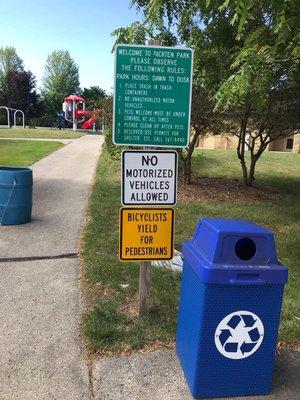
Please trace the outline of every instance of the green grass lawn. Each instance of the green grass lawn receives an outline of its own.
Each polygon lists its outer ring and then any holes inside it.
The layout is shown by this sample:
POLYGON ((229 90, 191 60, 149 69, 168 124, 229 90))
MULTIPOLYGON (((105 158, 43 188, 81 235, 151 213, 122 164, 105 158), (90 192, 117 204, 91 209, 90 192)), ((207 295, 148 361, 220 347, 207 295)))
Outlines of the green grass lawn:
POLYGON ((0 138, 41 138, 66 139, 77 138, 81 137, 84 133, 76 132, 71 131, 73 130, 62 130, 46 128, 41 128, 31 129, 18 127, 16 128, 0 128, 0 138))
MULTIPOLYGON (((150 315, 139 320, 137 316, 137 303, 139 268, 138 263, 122 263, 118 261, 118 217, 120 205, 120 184, 118 172, 120 162, 112 161, 105 150, 99 161, 96 179, 90 202, 90 219, 83 236, 82 253, 84 261, 83 279, 88 308, 83 317, 82 331, 90 350, 99 352, 131 350, 145 346, 158 346, 172 343, 175 335, 180 275, 169 270, 152 268, 152 306, 150 315)), ((299 293, 300 273, 299 193, 300 159, 298 154, 266 152, 257 165, 256 185, 267 186, 281 193, 281 199, 274 201, 263 201, 259 202, 249 201, 202 201, 196 200, 180 201, 176 207, 176 226, 175 247, 180 250, 182 242, 190 238, 198 219, 203 216, 235 218, 245 218, 270 228, 275 232, 279 259, 289 267, 289 282, 286 287, 280 335, 282 341, 292 343, 300 340, 300 304, 299 293)), ((235 151, 197 150, 192 161, 195 175, 227 178, 240 178, 241 172, 235 151)))
POLYGON ((32 164, 36 161, 44 157, 54 151, 57 150, 63 146, 63 144, 59 142, 38 141, 18 140, 10 140, 0 139, 0 166, 28 166, 32 164))

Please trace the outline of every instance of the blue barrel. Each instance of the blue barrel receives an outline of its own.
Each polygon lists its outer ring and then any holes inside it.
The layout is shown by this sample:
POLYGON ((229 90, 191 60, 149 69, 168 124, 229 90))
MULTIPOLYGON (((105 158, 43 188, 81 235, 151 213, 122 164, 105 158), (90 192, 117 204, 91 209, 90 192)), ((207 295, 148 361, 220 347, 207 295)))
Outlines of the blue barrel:
POLYGON ((31 219, 32 203, 32 195, 33 179, 32 170, 28 168, 0 167, 0 225, 10 225, 23 224, 29 222, 31 219))

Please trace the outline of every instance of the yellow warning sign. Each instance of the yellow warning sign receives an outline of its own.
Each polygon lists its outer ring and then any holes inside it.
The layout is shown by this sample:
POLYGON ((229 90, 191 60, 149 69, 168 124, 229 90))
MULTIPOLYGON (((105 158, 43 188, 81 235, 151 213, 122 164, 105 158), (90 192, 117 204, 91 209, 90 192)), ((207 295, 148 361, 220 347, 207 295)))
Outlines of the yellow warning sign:
POLYGON ((174 210, 171 208, 164 208, 160 209, 154 208, 151 209, 141 208, 136 209, 132 208, 122 208, 120 214, 120 259, 123 261, 135 261, 142 260, 146 261, 157 260, 170 260, 173 256, 173 241, 174 219, 174 210))

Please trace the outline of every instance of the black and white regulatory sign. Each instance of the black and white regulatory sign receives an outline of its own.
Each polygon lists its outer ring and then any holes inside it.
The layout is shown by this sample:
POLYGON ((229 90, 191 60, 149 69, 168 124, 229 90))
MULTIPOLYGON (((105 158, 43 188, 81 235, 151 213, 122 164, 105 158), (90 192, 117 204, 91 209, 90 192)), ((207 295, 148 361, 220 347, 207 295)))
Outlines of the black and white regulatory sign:
POLYGON ((176 151, 144 151, 126 150, 122 152, 122 192, 121 196, 123 205, 175 205, 177 200, 177 155, 176 151))

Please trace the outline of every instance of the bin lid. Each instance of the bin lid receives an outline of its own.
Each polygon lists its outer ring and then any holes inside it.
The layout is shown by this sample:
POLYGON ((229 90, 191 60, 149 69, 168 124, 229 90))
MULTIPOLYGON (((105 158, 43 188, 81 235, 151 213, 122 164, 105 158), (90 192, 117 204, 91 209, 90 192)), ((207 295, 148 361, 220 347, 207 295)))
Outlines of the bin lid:
POLYGON ((202 218, 198 223, 191 241, 184 242, 182 252, 185 259, 203 282, 208 283, 231 284, 274 284, 285 283, 287 280, 287 268, 278 261, 274 236, 272 231, 246 220, 232 219, 208 218, 202 218))
POLYGON ((32 185, 33 181, 33 174, 31 169, 30 168, 22 167, 8 167, 0 166, 0 187, 8 185, 12 185, 15 181, 18 186, 23 185, 32 185))

